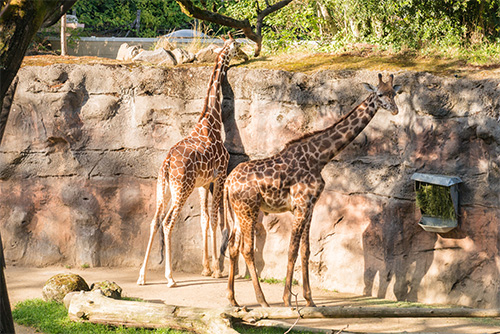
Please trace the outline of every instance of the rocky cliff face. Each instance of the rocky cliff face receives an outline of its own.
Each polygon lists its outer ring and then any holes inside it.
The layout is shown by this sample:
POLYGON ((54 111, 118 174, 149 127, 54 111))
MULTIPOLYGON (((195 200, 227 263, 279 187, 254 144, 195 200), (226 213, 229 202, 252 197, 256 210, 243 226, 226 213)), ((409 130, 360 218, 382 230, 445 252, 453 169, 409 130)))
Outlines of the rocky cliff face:
MULTIPOLYGON (((499 201, 500 79, 473 80, 437 77, 426 73, 396 72, 396 83, 403 85, 405 91, 396 98, 401 111, 396 117, 381 109, 362 134, 325 168, 323 175, 327 185, 315 209, 311 233, 311 273, 313 286, 395 299, 439 303, 452 303, 482 307, 500 307, 500 205, 499 201), (421 215, 415 206, 413 184, 410 178, 414 172, 455 175, 465 181, 460 187, 460 225, 446 235, 426 232, 417 225, 421 215)), ((0 153, 0 216, 6 257, 10 264, 43 266, 53 264, 104 266, 141 266, 149 233, 149 225, 154 213, 156 173, 170 146, 187 134, 196 121, 203 104, 211 68, 167 68, 60 64, 40 67, 24 67, 18 74, 20 79, 0 153)), ((377 73, 364 71, 325 71, 309 75, 267 70, 251 70, 237 67, 230 69, 224 87, 223 114, 227 147, 232 155, 232 166, 245 159, 266 157, 279 151, 286 142, 308 131, 322 129, 367 97, 361 82, 377 83, 377 73)), ((259 270, 264 277, 284 278, 292 214, 263 216, 257 227, 256 254, 259 270)), ((198 197, 194 192, 174 230, 174 266, 177 271, 201 271, 201 237, 198 197)), ((151 262, 154 268, 159 259, 159 248, 156 242, 151 262)), ((295 277, 300 280, 300 260, 295 277)))

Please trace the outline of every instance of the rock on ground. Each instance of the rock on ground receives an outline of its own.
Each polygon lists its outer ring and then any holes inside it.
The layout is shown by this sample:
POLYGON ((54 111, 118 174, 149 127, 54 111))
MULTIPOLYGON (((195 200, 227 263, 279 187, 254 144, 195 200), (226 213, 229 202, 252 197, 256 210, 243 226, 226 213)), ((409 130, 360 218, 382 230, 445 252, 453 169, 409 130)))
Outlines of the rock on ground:
POLYGON ((141 49, 137 46, 129 46, 128 43, 123 43, 120 47, 118 51, 116 59, 119 60, 123 60, 125 61, 130 60, 136 56, 137 54, 141 52, 141 49))
POLYGON ((144 50, 135 56, 132 60, 137 61, 146 62, 156 64, 161 64, 166 65, 172 63, 177 66, 177 63, 171 52, 161 48, 153 51, 148 50, 144 50))
POLYGON ((112 281, 104 280, 106 281, 97 282, 92 284, 90 288, 91 291, 97 290, 101 290, 102 294, 105 296, 115 299, 121 299, 122 292, 122 288, 117 284, 114 282, 110 282, 112 281))
POLYGON ((67 293, 81 291, 88 291, 90 290, 87 284, 83 278, 79 275, 70 273, 62 273, 54 276, 49 279, 45 284, 42 289, 42 295, 44 300, 49 301, 53 301, 62 302, 67 293))

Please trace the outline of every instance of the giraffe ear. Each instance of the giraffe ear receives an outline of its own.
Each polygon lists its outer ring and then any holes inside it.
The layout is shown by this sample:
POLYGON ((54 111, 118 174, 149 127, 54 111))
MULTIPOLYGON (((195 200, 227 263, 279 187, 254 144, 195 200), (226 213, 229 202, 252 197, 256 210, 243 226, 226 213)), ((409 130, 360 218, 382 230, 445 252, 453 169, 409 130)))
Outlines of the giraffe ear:
POLYGON ((400 92, 400 91, 402 87, 401 85, 395 85, 394 87, 393 85, 393 89, 396 93, 400 92))
POLYGON ((370 84, 366 83, 362 83, 366 90, 370 92, 376 92, 377 90, 377 88, 370 84))

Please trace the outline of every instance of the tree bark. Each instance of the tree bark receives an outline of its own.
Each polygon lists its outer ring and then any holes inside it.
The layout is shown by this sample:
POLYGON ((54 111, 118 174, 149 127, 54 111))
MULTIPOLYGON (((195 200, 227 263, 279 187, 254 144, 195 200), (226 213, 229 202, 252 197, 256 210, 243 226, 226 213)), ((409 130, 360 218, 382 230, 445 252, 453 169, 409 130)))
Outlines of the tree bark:
MULTIPOLYGON (((194 331, 198 333, 221 333, 228 334, 237 333, 231 326, 236 321, 254 324, 261 320, 290 319, 304 318, 380 318, 388 317, 392 318, 409 317, 500 317, 500 309, 441 308, 395 308, 373 307, 307 307, 297 310, 293 308, 279 307, 247 309, 243 308, 226 308, 212 309, 192 307, 184 307, 154 303, 117 300, 106 297, 99 291, 81 292, 68 295, 64 303, 69 304, 68 311, 70 319, 77 321, 85 320, 91 322, 119 326, 154 328, 166 327, 177 329, 194 331)), ((276 323, 267 322, 272 325, 276 323)))

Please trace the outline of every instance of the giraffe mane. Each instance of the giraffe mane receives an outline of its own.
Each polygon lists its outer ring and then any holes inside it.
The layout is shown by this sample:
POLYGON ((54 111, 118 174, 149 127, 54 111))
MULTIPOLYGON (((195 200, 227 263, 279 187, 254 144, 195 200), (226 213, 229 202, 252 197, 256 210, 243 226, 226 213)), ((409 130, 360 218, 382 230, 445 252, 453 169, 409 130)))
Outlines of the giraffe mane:
MULTIPOLYGON (((316 130, 305 134, 297 138, 293 139, 285 144, 284 150, 288 149, 290 146, 303 140, 308 139, 313 136, 323 132, 329 129, 333 128, 350 116, 358 107, 366 101, 366 98, 365 100, 355 107, 349 112, 340 118, 333 124, 323 129, 316 130)), ((373 92, 370 96, 374 94, 373 92)))
MULTIPOLYGON (((205 98, 204 103, 203 110, 199 117, 198 122, 202 120, 206 115, 208 111, 207 107, 209 102, 209 97, 210 99, 209 93, 212 87, 215 75, 216 70, 219 65, 219 62, 223 54, 226 50, 227 46, 226 43, 227 39, 224 39, 224 45, 222 49, 217 56, 212 72, 209 82, 208 87, 207 94, 205 98)), ((234 40, 231 34, 229 34, 229 36, 230 40, 234 40)))

